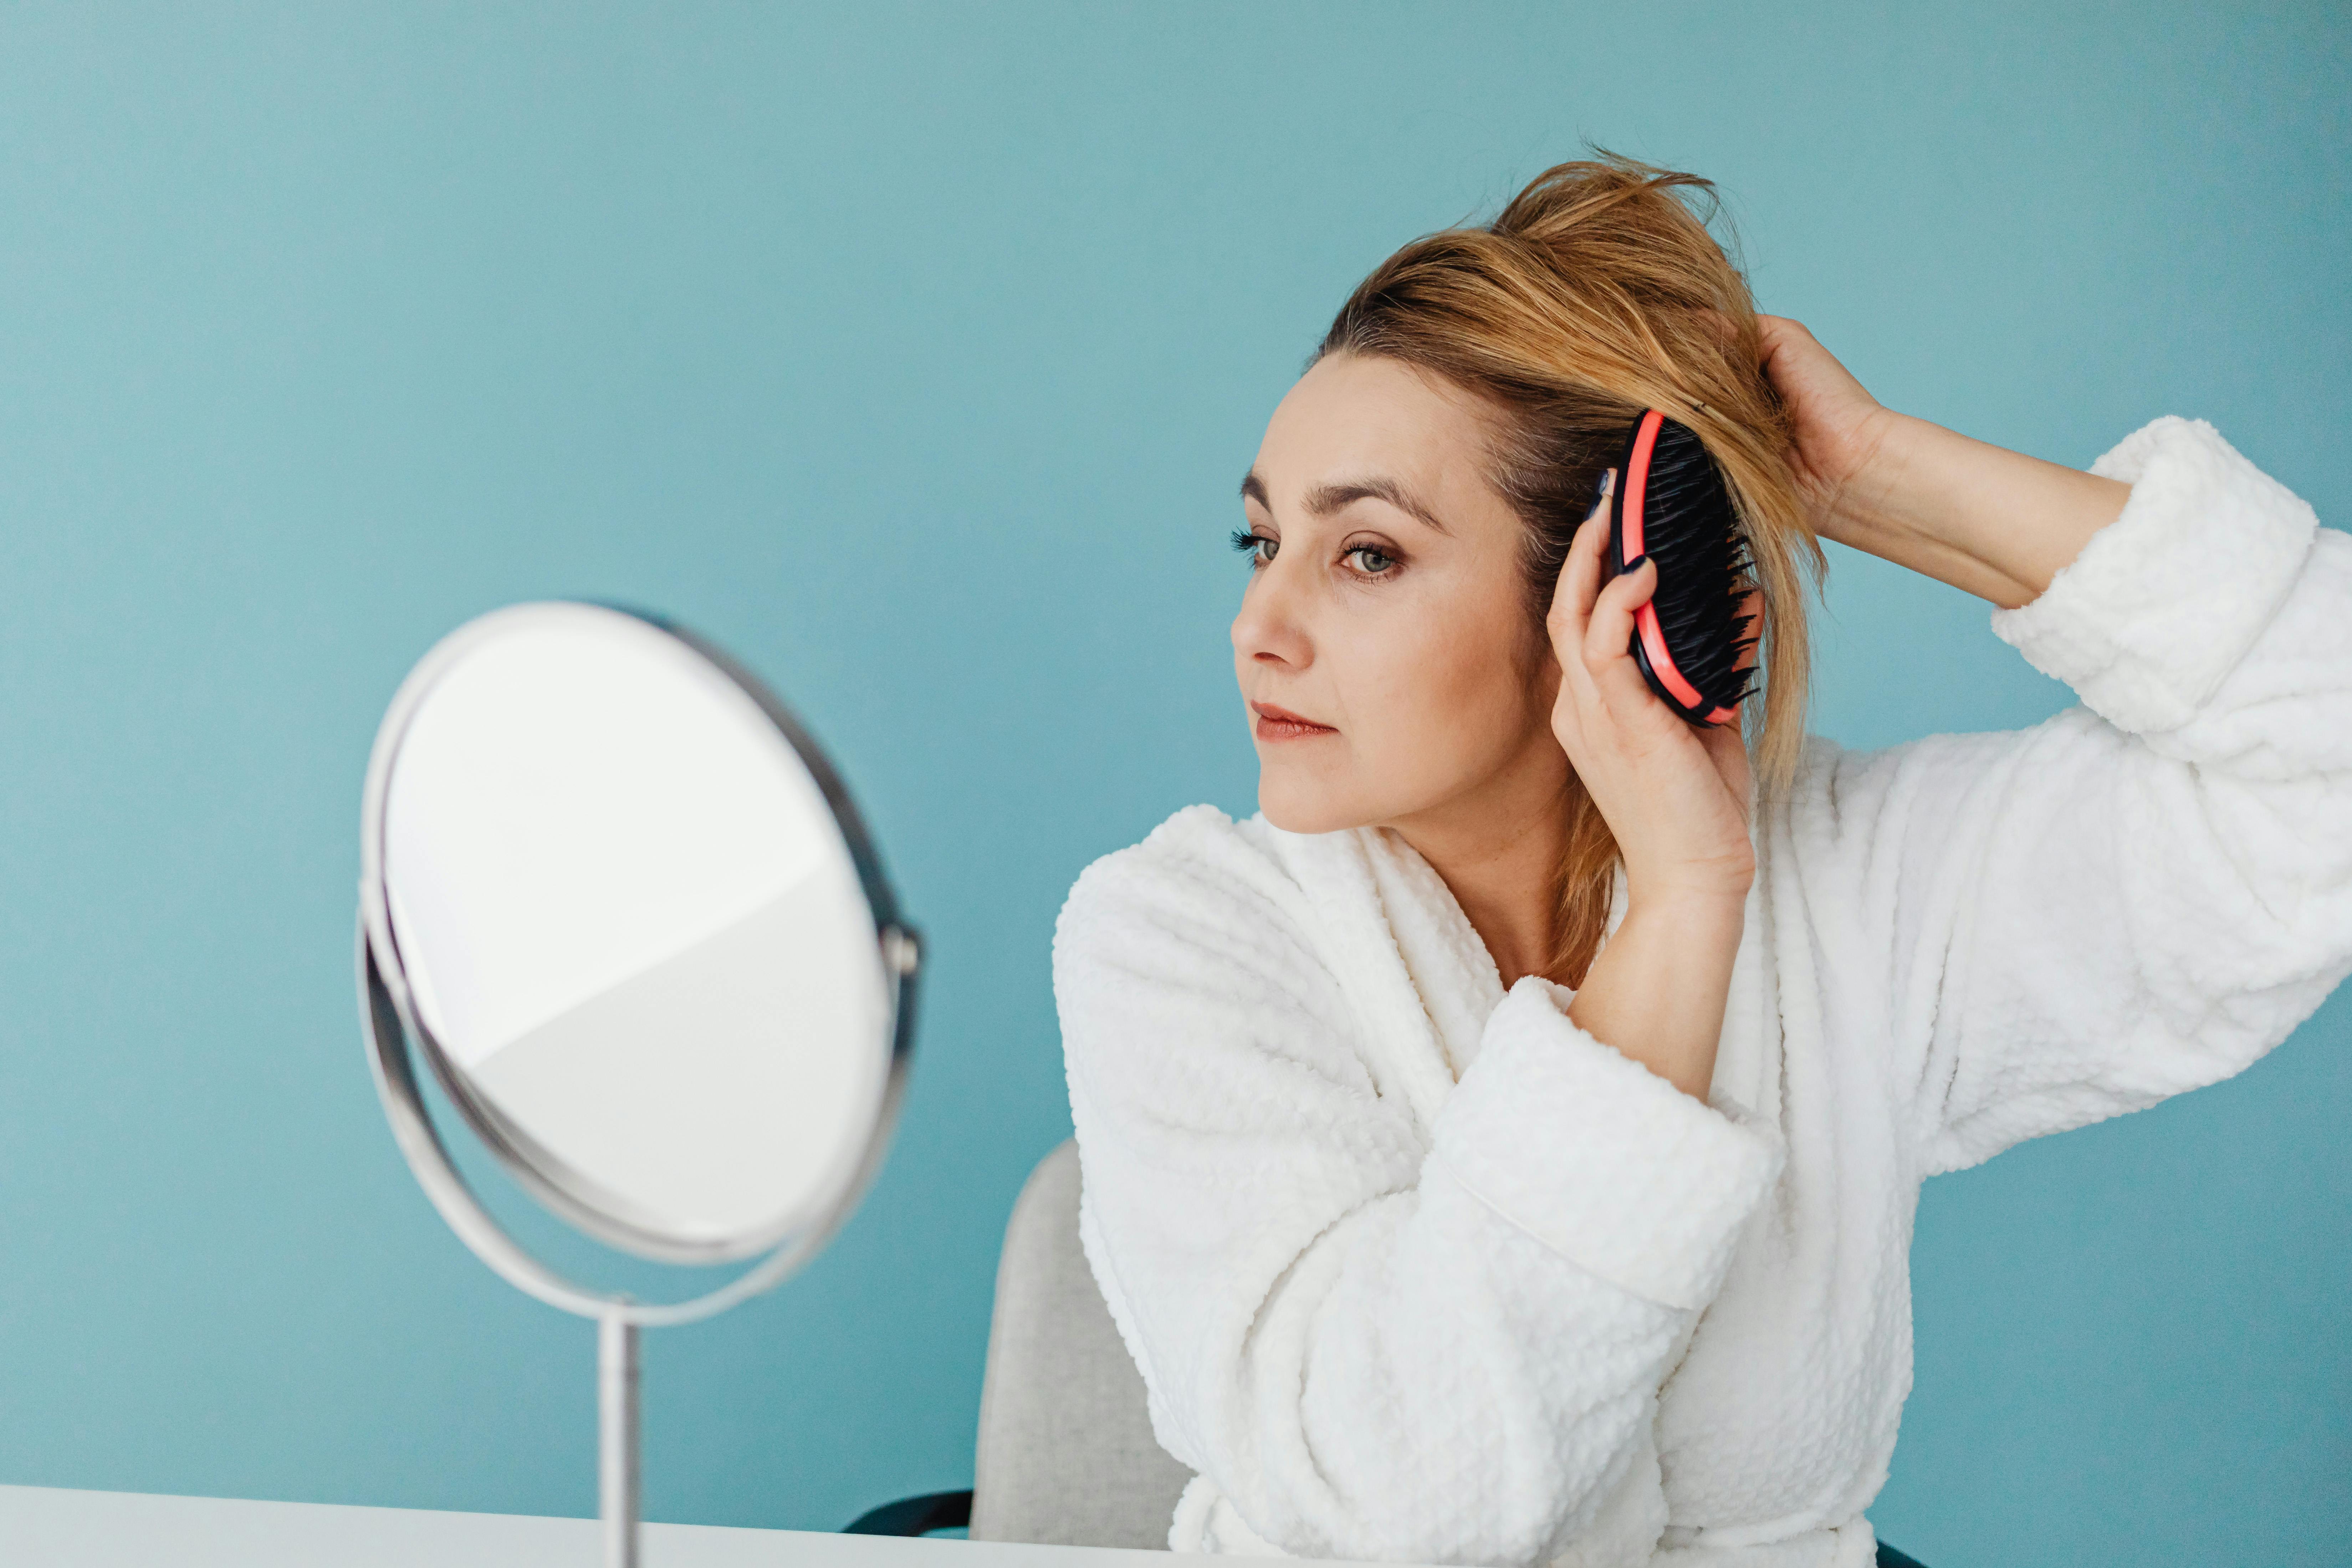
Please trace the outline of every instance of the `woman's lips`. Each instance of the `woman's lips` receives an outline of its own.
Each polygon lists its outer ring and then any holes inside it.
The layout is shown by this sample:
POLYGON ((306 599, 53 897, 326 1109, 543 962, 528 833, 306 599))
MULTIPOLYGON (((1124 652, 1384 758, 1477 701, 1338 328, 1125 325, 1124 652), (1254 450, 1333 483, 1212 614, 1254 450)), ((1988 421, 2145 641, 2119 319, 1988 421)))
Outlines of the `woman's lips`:
POLYGON ((1260 740, 1302 739, 1338 733, 1333 727, 1318 723, 1272 704, 1253 701, 1250 705, 1255 714, 1254 733, 1260 740))

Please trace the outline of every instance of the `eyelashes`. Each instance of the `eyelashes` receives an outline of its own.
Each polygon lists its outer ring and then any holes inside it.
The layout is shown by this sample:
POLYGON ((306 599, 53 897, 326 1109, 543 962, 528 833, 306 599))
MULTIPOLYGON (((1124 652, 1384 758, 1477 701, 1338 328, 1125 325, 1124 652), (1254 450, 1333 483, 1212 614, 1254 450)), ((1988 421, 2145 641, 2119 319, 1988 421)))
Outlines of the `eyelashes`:
POLYGON ((1262 545, 1279 542, 1248 529, 1235 528, 1229 536, 1229 541, 1234 551, 1245 552, 1259 551, 1262 545))

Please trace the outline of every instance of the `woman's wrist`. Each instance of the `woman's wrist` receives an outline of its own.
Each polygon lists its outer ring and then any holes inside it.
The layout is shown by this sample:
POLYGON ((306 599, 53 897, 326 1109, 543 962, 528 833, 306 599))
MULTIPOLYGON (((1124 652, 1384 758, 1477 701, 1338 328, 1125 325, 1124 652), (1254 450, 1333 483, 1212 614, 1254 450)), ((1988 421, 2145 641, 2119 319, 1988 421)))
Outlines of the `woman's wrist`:
POLYGON ((1819 523, 1824 537, 1905 564, 1938 552, 1956 556, 1966 554, 1953 536, 1953 490, 1970 482, 1972 469, 1980 474, 1986 458, 2000 450, 1916 416, 1881 408, 1867 459, 1837 488, 1819 523))
POLYGON ((1653 873, 1645 875, 1628 868, 1627 920, 1638 910, 1651 920, 1695 929, 1737 928, 1743 924, 1747 897, 1754 877, 1752 853, 1742 868, 1698 868, 1673 876, 1653 873))
POLYGON ((1631 926, 1673 932, 1676 941, 1689 942, 1696 951, 1736 947, 1745 926, 1745 897, 1718 892, 1639 896, 1629 891, 1626 913, 1620 929, 1631 926))
POLYGON ((2021 605, 2040 595, 2055 572, 2071 561, 2089 536, 2118 514, 2130 491, 2127 485, 1982 442, 1916 416, 1885 410, 1864 466, 1837 488, 1817 523, 1823 536, 1922 573, 2007 608, 2021 605))
POLYGON ((1916 458, 1940 428, 1927 421, 1882 406, 1874 409, 1868 418, 1868 433, 1844 444, 1859 455, 1850 470, 1836 478, 1815 521, 1823 536, 1861 547, 1858 541, 1911 531, 1916 458))
POLYGON ((1708 1098, 1730 976, 1744 928, 1744 906, 1723 897, 1690 895, 1667 900, 1654 896, 1646 902, 1629 902, 1623 921, 1604 943, 1567 1010, 1572 1022, 1701 1102, 1708 1098))

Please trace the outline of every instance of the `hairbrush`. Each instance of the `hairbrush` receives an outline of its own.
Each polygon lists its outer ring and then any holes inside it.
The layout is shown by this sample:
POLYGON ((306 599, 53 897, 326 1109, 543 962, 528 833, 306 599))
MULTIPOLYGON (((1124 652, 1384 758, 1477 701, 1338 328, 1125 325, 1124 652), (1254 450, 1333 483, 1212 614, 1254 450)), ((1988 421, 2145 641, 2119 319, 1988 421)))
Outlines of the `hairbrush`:
POLYGON ((1655 586, 1650 599, 1638 607, 1629 649, 1648 685, 1671 709, 1695 726, 1717 725, 1732 720, 1755 671, 1738 667, 1742 653, 1758 639, 1744 634, 1752 616, 1743 615, 1744 576, 1752 565, 1728 486, 1716 462, 1692 429, 1652 408, 1639 416, 1628 437, 1609 504, 1610 531, 1603 566, 1604 584, 1646 553, 1657 565, 1655 586))

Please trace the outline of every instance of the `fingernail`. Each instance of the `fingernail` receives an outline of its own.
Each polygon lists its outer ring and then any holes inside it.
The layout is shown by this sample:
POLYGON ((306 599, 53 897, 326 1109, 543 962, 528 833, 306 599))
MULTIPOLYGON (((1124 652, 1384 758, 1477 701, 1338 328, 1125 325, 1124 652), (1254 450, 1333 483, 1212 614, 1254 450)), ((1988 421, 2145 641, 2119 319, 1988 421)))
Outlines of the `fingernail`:
POLYGON ((1646 552, 1631 560, 1621 569, 1622 573, 1629 574, 1637 570, 1651 558, 1646 552))

